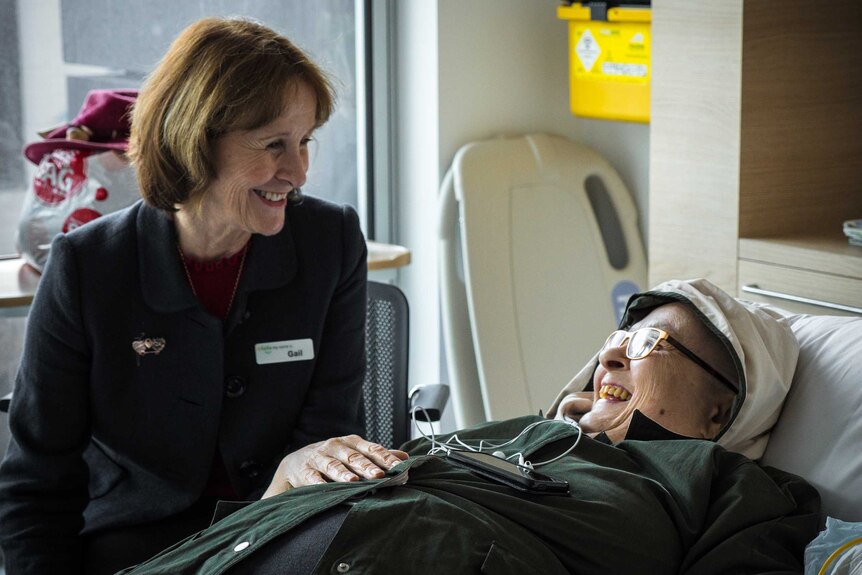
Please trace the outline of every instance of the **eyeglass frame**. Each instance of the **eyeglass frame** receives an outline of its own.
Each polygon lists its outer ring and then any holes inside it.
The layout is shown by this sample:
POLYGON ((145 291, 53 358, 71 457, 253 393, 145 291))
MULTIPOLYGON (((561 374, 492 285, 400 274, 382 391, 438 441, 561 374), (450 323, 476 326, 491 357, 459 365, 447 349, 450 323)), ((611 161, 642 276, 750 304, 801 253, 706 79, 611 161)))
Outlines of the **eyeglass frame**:
POLYGON ((631 360, 637 360, 646 358, 657 348, 659 343, 666 340, 690 360, 713 376, 737 395, 740 390, 731 381, 664 330, 656 327, 643 327, 633 331, 622 330, 622 329, 615 330, 609 335, 601 349, 603 351, 609 348, 609 343, 616 333, 624 333, 626 337, 615 347, 625 346, 625 353, 627 358, 631 360), (645 354, 635 357, 629 356, 629 344, 631 343, 633 335, 642 330, 654 330, 659 332, 659 336, 654 343, 645 354))

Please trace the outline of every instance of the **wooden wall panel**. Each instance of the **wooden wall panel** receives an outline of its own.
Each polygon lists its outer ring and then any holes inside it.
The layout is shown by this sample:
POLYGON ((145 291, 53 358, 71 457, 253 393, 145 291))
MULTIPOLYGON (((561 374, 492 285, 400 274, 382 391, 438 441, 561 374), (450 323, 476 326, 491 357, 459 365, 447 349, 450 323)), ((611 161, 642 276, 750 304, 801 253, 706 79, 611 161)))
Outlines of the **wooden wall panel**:
POLYGON ((733 294, 736 290, 741 90, 743 0, 656 0, 653 4, 653 20, 650 185, 648 257, 650 263, 649 280, 651 285, 672 278, 706 277, 733 294))

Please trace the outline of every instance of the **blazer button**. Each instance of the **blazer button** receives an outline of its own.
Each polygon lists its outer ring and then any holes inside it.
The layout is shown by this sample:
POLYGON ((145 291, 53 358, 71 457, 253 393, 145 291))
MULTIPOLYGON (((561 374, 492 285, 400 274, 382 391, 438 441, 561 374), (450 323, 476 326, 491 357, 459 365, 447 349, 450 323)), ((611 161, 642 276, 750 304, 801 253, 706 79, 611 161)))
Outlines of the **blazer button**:
POLYGON ((225 389, 225 393, 228 398, 236 398, 242 396, 246 389, 246 384, 243 378, 239 376, 230 376, 226 378, 225 389))
POLYGON ((262 470, 262 466, 258 462, 254 460, 247 460, 240 463, 239 470, 244 477, 248 479, 253 479, 257 478, 260 474, 262 470))

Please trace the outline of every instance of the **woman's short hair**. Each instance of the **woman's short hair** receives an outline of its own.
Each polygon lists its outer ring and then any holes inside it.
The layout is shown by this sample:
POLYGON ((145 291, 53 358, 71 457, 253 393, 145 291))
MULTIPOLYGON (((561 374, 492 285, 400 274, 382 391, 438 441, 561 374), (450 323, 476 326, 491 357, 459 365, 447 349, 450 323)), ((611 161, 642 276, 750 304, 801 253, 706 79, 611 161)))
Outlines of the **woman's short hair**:
POLYGON ((316 95, 316 127, 324 124, 333 112, 334 92, 330 79, 303 52, 285 37, 254 20, 234 18, 207 18, 192 24, 179 35, 156 68, 148 77, 133 109, 129 156, 136 169, 142 197, 151 205, 172 212, 177 204, 195 203, 216 176, 214 145, 217 138, 232 130, 258 128, 276 119, 289 106, 293 91, 287 88, 305 83, 316 95))

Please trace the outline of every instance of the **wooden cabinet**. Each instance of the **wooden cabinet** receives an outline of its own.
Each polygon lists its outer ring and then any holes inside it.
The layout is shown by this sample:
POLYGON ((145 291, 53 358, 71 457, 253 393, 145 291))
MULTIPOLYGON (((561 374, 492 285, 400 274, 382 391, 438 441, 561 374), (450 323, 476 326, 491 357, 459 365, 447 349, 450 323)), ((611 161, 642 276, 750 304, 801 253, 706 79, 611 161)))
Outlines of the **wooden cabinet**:
POLYGON ((841 0, 818 4, 805 0, 656 0, 653 4, 653 71, 650 156, 649 277, 651 285, 670 278, 706 277, 732 293, 751 299, 764 299, 790 309, 820 313, 840 312, 761 296, 741 288, 753 284, 763 290, 862 309, 862 247, 849 246, 840 226, 845 219, 862 218, 862 46, 858 40, 862 26, 862 2, 841 0))

